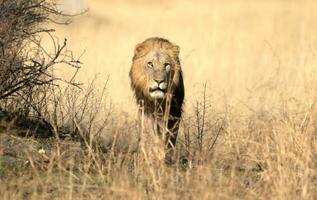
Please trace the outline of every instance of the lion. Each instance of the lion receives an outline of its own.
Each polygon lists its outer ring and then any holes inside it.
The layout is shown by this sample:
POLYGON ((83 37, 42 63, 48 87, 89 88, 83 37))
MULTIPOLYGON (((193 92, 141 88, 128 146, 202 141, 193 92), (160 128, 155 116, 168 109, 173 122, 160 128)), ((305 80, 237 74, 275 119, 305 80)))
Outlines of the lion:
POLYGON ((129 75, 131 82, 131 86, 134 92, 137 102, 142 102, 142 106, 145 114, 152 122, 154 132, 161 136, 163 135, 163 141, 168 152, 172 152, 176 143, 180 120, 181 120, 183 102, 185 93, 183 79, 183 75, 179 58, 180 47, 166 39, 157 37, 149 38, 141 43, 136 45, 129 75))

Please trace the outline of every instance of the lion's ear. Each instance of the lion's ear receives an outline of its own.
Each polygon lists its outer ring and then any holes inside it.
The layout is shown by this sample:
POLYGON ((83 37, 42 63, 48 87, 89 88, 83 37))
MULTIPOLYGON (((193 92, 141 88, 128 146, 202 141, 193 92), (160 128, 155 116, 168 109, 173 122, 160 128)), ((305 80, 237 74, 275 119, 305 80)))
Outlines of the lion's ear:
POLYGON ((173 45, 172 49, 174 53, 174 55, 179 56, 180 51, 180 47, 177 45, 173 45))
POLYGON ((146 53, 146 49, 143 44, 138 44, 137 46, 136 44, 134 55, 135 58, 138 57, 142 56, 146 53))

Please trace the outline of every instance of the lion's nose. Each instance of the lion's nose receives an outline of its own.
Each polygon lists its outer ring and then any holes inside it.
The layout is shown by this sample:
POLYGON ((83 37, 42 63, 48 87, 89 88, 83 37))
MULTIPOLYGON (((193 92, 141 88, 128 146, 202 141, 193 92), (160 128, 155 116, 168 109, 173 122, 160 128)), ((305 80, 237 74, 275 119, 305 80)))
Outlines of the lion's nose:
POLYGON ((164 79, 155 79, 153 80, 159 84, 157 85, 159 85, 164 82, 164 79))

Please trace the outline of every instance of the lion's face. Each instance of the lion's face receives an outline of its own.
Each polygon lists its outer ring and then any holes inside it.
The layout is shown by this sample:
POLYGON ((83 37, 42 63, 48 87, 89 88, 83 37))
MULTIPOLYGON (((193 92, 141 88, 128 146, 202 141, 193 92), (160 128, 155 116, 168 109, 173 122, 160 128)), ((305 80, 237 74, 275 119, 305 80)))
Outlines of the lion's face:
POLYGON ((170 84, 173 71, 173 63, 172 59, 165 50, 157 49, 151 51, 145 56, 144 61, 144 63, 139 67, 143 67, 144 72, 144 76, 146 76, 147 82, 146 90, 148 90, 144 92, 148 92, 148 95, 154 99, 164 99, 168 90, 168 88, 170 84))
POLYGON ((178 46, 173 45, 170 43, 155 43, 152 41, 148 42, 142 43, 136 47, 133 65, 130 72, 130 76, 132 81, 132 85, 135 90, 142 93, 142 96, 146 97, 153 100, 163 100, 167 95, 170 91, 172 87, 173 79, 174 75, 178 68, 178 46))

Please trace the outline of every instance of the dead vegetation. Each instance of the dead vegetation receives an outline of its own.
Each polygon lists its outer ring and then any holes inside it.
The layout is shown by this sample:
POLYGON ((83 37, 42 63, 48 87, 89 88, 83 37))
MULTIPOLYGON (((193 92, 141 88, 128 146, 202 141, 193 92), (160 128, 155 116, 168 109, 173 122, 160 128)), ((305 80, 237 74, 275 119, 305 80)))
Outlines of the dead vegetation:
POLYGON ((22 0, 12 1, 2 0, 0 3, 1 8, 0 13, 1 18, 0 24, 0 93, 1 109, 27 116, 31 115, 40 119, 49 126, 49 123, 46 118, 44 108, 48 105, 51 100, 51 91, 59 87, 61 81, 62 82, 78 86, 74 79, 78 69, 80 68, 81 63, 79 59, 75 59, 71 51, 67 50, 67 39, 60 43, 52 34, 56 30, 48 28, 48 22, 52 23, 67 24, 66 16, 57 11, 56 4, 54 1, 45 1, 41 0, 23 1, 22 0), (74 68, 75 72, 68 80, 64 80, 57 76, 54 72, 58 66, 63 67, 74 68), (44 36, 49 38, 55 49, 46 49, 41 42, 44 36), (61 22, 55 21, 61 18, 61 22))
MULTIPOLYGON (((43 76, 32 76, 29 82, 20 89, 0 100, 0 191, 1 199, 168 199, 317 199, 317 178, 316 103, 315 52, 303 52, 310 67, 298 72, 298 78, 291 76, 287 67, 283 68, 288 59, 275 53, 269 75, 264 76, 257 80, 255 84, 239 90, 238 95, 230 90, 221 90, 213 83, 198 85, 199 92, 188 91, 186 106, 180 129, 175 157, 176 163, 172 165, 165 165, 155 139, 150 140, 141 149, 137 142, 141 131, 145 134, 149 132, 136 117, 121 109, 120 105, 112 102, 109 94, 112 89, 108 84, 108 78, 102 79, 105 84, 99 85, 100 76, 78 88, 72 75, 65 85, 61 86, 64 81, 57 77, 51 67, 58 66, 58 61, 54 61, 52 66, 50 56, 56 55, 57 50, 62 48, 60 55, 77 70, 72 61, 79 65, 78 60, 64 55, 69 55, 62 44, 50 53, 28 54, 28 62, 23 62, 25 51, 18 51, 16 47, 28 49, 34 43, 23 37, 20 46, 15 44, 4 49, 0 62, 6 62, 2 66, 22 68, 16 76, 26 73, 44 72, 43 76), (31 60, 45 58, 42 67, 37 68, 31 60), (17 60, 8 63, 5 57, 12 58, 10 52, 15 52, 17 60), (35 67, 35 71, 23 71, 25 67, 35 67), (33 80, 45 81, 40 84, 33 80)), ((1 6, 15 2, 24 5, 25 1, 0 1, 1 6)), ((1 81, 16 81, 9 72, 1 81)))
MULTIPOLYGON (((149 140, 145 146, 136 148, 137 138, 142 128, 133 118, 119 111, 112 110, 107 107, 108 113, 102 121, 92 119, 98 119, 96 112, 100 107, 87 109, 86 116, 90 116, 80 123, 75 120, 73 124, 76 128, 78 135, 84 140, 77 140, 73 137, 42 139, 37 139, 33 137, 23 138, 5 132, 1 132, 1 188, 1 192, 5 199, 18 199, 22 198, 39 199, 69 198, 74 199, 105 199, 109 197, 119 199, 131 198, 136 199, 173 199, 214 198, 229 199, 233 198, 250 199, 273 199, 277 198, 304 199, 316 199, 316 142, 315 131, 311 123, 313 108, 294 107, 289 109, 274 107, 252 111, 233 105, 215 108, 211 105, 204 108, 204 103, 197 100, 198 109, 194 107, 193 114, 186 114, 182 123, 177 148, 176 163, 170 166, 166 165, 155 140, 149 140), (89 125, 89 130, 82 129, 80 124, 89 125), (201 122, 204 116, 206 123, 203 128, 201 122)), ((208 96, 207 102, 212 102, 212 97, 208 96)), ((92 97, 89 102, 96 104, 92 97)), ((107 106, 107 100, 102 104, 107 106)), ((145 126, 143 131, 148 132, 145 126)))

